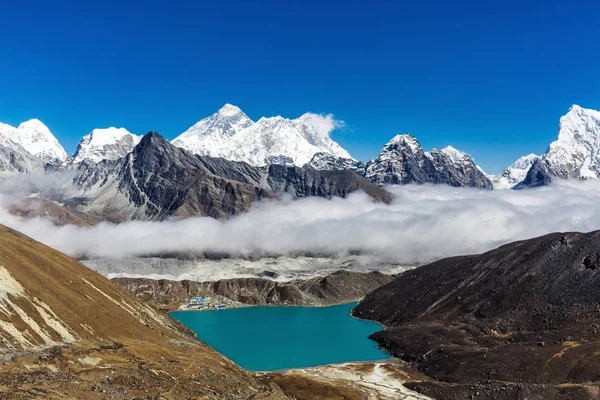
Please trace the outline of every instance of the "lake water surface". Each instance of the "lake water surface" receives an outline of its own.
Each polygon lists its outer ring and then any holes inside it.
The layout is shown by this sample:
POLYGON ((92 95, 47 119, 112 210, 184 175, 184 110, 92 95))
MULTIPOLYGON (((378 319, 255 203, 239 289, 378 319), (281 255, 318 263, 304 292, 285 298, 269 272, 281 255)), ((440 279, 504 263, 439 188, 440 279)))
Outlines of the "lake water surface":
POLYGON ((379 325, 373 322, 358 320, 348 315, 356 303, 325 307, 279 307, 275 306, 261 307, 251 307, 213 311, 179 311, 171 313, 173 317, 194 331, 199 339, 207 343, 245 369, 256 371, 270 371, 291 368, 309 367, 340 362, 376 360, 390 358, 388 354, 378 349, 376 342, 367 338, 370 334, 383 329, 379 325))

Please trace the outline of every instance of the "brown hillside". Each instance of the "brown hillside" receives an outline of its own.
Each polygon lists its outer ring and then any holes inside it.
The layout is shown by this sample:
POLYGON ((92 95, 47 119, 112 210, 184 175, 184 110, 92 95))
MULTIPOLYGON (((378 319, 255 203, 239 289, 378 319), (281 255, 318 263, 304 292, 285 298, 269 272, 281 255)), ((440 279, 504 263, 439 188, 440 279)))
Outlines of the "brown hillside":
POLYGON ((4 361, 0 369, 0 398, 111 398, 276 399, 285 397, 277 387, 261 383, 227 359, 189 335, 188 331, 171 319, 123 292, 107 279, 71 258, 0 224, 0 355, 4 361))

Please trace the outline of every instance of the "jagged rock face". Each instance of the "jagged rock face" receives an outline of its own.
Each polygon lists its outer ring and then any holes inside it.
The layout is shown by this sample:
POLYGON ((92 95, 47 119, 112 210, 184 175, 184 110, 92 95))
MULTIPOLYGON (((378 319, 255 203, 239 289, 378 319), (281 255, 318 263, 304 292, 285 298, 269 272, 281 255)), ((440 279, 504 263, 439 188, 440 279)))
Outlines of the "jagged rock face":
POLYGON ((318 170, 351 170, 361 175, 364 175, 365 163, 351 158, 336 157, 332 154, 320 152, 315 154, 311 160, 305 165, 318 170))
POLYGON ((409 134, 403 134, 395 137, 386 144, 376 159, 369 162, 366 166, 364 177, 379 185, 395 185, 417 183, 447 184, 452 186, 491 189, 492 185, 488 178, 480 171, 469 156, 450 147, 440 150, 435 149, 428 153, 424 152, 420 144, 415 137, 409 134))
POLYGON ((513 187, 516 189, 531 188, 550 185, 552 181, 553 172, 550 167, 544 159, 536 159, 532 165, 529 169, 523 181, 513 187))
POLYGON ((271 193, 255 186, 217 176, 206 169, 198 157, 171 145, 157 133, 148 133, 129 155, 116 161, 105 160, 95 165, 84 163, 78 167, 74 182, 82 191, 80 198, 84 198, 84 208, 107 215, 118 214, 125 219, 144 219, 159 220, 172 216, 184 217, 202 215, 218 218, 244 211, 256 200, 273 197, 271 193))
POLYGON ((600 374, 600 343, 597 338, 600 321, 598 306, 600 282, 600 231, 588 233, 556 233, 533 239, 511 243, 483 254, 448 258, 404 273, 394 281, 368 295, 354 310, 355 316, 375 320, 385 325, 387 329, 372 336, 392 354, 416 364, 420 371, 439 381, 456 383, 483 384, 489 381, 520 382, 539 385, 586 384, 600 374))
POLYGON ((365 192, 375 200, 390 203, 392 199, 391 194, 384 189, 378 187, 364 178, 349 170, 337 171, 321 171, 308 167, 303 168, 295 167, 288 167, 280 165, 271 165, 268 169, 267 183, 274 192, 287 192, 298 198, 309 197, 315 196, 328 198, 335 197, 346 197, 351 193, 357 190, 361 190, 365 192))
POLYGON ((433 164, 439 177, 440 181, 448 185, 458 187, 468 187, 486 189, 493 189, 492 184, 485 174, 479 170, 469 155, 464 154, 459 158, 455 159, 442 150, 434 149, 426 154, 433 164))
POLYGON ((139 143, 142 137, 137 135, 132 134, 123 128, 116 128, 112 127, 105 129, 95 129, 89 134, 83 137, 79 143, 77 149, 73 155, 69 160, 70 163, 78 163, 86 160, 95 163, 105 160, 115 160, 125 156, 139 143))
POLYGON ((286 192, 297 198, 312 197, 344 197, 357 190, 362 190, 376 200, 389 203, 392 197, 390 193, 378 187, 357 174, 347 170, 319 170, 306 166, 301 168, 293 166, 274 165, 259 167, 252 166, 244 162, 233 162, 221 158, 199 157, 203 165, 210 171, 216 175, 254 185, 275 193, 286 192))
POLYGON ((308 113, 296 119, 289 119, 280 117, 262 118, 256 122, 252 121, 242 110, 235 106, 227 104, 216 113, 200 121, 171 142, 175 145, 199 155, 224 158, 233 161, 242 161, 255 166, 263 166, 271 164, 292 165, 302 166, 309 161, 315 153, 326 152, 338 157, 351 157, 346 151, 329 137, 329 133, 337 126, 331 118, 308 113))
POLYGON ((420 144, 415 137, 409 134, 398 135, 386 144, 376 159, 369 162, 366 167, 365 173, 365 177, 371 181, 379 185, 383 185, 387 184, 394 185, 414 183, 442 183, 432 162, 425 154, 420 144))

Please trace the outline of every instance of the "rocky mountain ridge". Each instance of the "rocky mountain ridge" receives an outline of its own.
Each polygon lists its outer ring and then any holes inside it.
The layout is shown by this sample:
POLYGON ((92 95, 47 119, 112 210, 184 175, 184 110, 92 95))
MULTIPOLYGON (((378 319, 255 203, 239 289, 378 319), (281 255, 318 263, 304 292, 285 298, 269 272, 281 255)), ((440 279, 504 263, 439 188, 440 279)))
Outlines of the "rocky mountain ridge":
POLYGON ((392 281, 395 277, 377 272, 360 273, 340 270, 326 276, 299 280, 283 283, 264 278, 242 278, 226 279, 210 282, 158 280, 146 278, 114 278, 112 281, 141 300, 161 308, 176 308, 183 304, 191 297, 207 295, 212 296, 222 296, 240 304, 255 305, 301 305, 320 306, 338 304, 360 299, 370 292, 392 281))

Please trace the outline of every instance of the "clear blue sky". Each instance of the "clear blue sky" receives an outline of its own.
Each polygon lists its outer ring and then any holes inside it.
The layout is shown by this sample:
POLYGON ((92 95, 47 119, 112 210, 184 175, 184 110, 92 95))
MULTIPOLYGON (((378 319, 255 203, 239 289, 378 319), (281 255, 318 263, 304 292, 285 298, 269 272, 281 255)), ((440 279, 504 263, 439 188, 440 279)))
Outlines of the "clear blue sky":
POLYGON ((347 125, 332 136, 358 159, 370 159, 395 133, 412 132, 427 149, 451 144, 472 154, 483 168, 496 173, 522 154, 543 152, 557 132, 558 120, 573 103, 600 110, 600 79, 598 75, 600 32, 600 5, 592 1, 579 2, 523 1, 488 2, 479 0, 414 2, 388 1, 161 1, 18 1, 0 0, 0 121, 13 124, 35 117, 46 123, 70 153, 82 135, 97 127, 122 126, 137 134, 155 130, 171 139, 227 102, 238 105, 252 118, 276 115, 296 117, 307 111, 333 114, 347 125))

